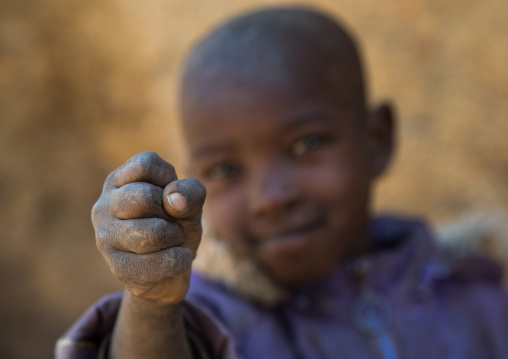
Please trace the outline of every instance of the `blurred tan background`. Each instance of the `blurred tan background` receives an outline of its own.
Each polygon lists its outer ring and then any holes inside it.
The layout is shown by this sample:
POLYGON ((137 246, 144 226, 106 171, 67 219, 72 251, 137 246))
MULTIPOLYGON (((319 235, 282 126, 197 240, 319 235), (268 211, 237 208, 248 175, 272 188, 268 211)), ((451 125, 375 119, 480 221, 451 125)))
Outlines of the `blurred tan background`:
MULTIPOLYGON (((105 293, 119 289, 95 248, 93 231, 89 219, 90 208, 98 197, 105 176, 134 153, 153 149, 179 167, 182 163, 181 144, 176 123, 175 84, 182 58, 193 42, 213 25, 236 13, 261 5, 275 4, 271 1, 153 0, 138 1, 130 0, 0 0, 0 358, 43 358, 51 356, 54 341, 86 307, 105 293)), ((378 209, 423 215, 437 223, 472 210, 508 209, 508 20, 508 3, 504 0, 384 0, 316 0, 308 3, 342 17, 356 32, 363 47, 370 79, 372 100, 394 99, 399 117, 399 152, 389 174, 381 183, 376 200, 378 209)))

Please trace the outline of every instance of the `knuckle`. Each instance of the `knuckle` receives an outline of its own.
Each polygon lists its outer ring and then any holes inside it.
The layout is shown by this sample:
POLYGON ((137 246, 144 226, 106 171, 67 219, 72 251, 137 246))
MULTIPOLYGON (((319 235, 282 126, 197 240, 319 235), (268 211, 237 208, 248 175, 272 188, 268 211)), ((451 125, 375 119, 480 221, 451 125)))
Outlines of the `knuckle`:
POLYGON ((167 166, 166 170, 170 172, 170 173, 174 175, 175 173, 176 175, 176 171, 175 168, 171 163, 167 162, 166 161, 167 165, 165 166, 167 166))
POLYGON ((121 282, 125 284, 133 280, 133 268, 128 268, 129 262, 125 255, 117 251, 114 255, 112 254, 106 257, 106 260, 114 277, 121 282))
POLYGON ((101 211, 101 207, 99 203, 97 201, 93 206, 91 210, 91 218, 92 222, 94 225, 98 222, 98 218, 100 215, 101 211))
POLYGON ((145 151, 138 154, 137 157, 141 158, 156 159, 161 159, 161 158, 156 152, 152 151, 145 151))
POLYGON ((115 207, 117 211, 125 211, 134 206, 138 205, 140 198, 144 198, 140 195, 139 184, 137 183, 130 183, 123 186, 118 190, 113 198, 113 202, 115 207))
POLYGON ((105 253, 105 249, 108 247, 107 243, 108 243, 109 236, 103 231, 99 229, 96 229, 95 233, 96 245, 99 250, 101 253, 105 253))
POLYGON ((117 169, 108 174, 108 175, 105 180, 105 185, 112 183, 113 183, 118 171, 118 169, 117 169))
POLYGON ((191 250, 186 247, 181 246, 170 248, 153 253, 145 254, 135 254, 112 249, 105 257, 107 263, 114 277, 126 286, 131 291, 134 289, 138 294, 142 294, 148 287, 165 280, 188 272, 191 268, 193 256, 191 250))
POLYGON ((180 226, 174 223, 170 223, 162 219, 157 218, 153 218, 148 221, 149 230, 143 230, 142 235, 138 242, 139 250, 145 253, 157 251, 171 246, 180 245, 184 242, 184 233, 180 226))
POLYGON ((151 185, 145 185, 142 187, 143 197, 147 203, 152 204, 159 204, 159 206, 162 202, 162 193, 163 189, 159 187, 151 185))
POLYGON ((115 217, 121 219, 125 220, 134 218, 136 213, 134 212, 133 208, 129 204, 124 201, 119 201, 115 207, 114 213, 115 217))
POLYGON ((104 217, 102 213, 100 212, 92 212, 92 224, 96 234, 100 232, 104 225, 103 217, 104 217))
POLYGON ((165 236, 165 242, 167 245, 167 247, 171 247, 180 246, 184 243, 185 239, 185 233, 183 229, 180 225, 176 224, 172 224, 170 228, 166 231, 165 236))
POLYGON ((182 246, 177 247, 172 247, 165 251, 165 262, 167 266, 167 272, 172 276, 176 276, 185 273, 190 270, 192 263, 193 256, 192 252, 189 248, 182 246))
POLYGON ((139 168, 147 171, 151 168, 156 167, 162 167, 166 171, 174 175, 176 172, 174 166, 170 163, 166 161, 162 158, 156 153, 152 151, 148 151, 139 154, 136 158, 136 163, 139 168))
POLYGON ((98 222, 100 219, 104 214, 106 209, 105 206, 106 203, 103 196, 101 196, 95 203, 92 207, 91 212, 91 216, 93 224, 94 223, 98 222))
POLYGON ((107 257, 109 253, 112 246, 112 242, 113 240, 110 228, 110 226, 109 226, 104 227, 100 226, 95 228, 95 238, 96 246, 103 256, 107 257))
POLYGON ((137 246, 138 248, 137 252, 142 253, 148 253, 153 252, 161 248, 161 242, 160 238, 159 233, 152 231, 145 233, 144 234, 137 242, 137 246))
POLYGON ((146 171, 162 160, 156 153, 151 151, 147 151, 139 154, 134 157, 133 159, 136 166, 137 167, 142 170, 146 170, 146 171))
POLYGON ((118 217, 126 218, 132 215, 141 215, 144 213, 156 212, 157 206, 161 206, 162 200, 162 189, 158 187, 145 183, 130 183, 120 188, 114 198, 115 212, 118 217))

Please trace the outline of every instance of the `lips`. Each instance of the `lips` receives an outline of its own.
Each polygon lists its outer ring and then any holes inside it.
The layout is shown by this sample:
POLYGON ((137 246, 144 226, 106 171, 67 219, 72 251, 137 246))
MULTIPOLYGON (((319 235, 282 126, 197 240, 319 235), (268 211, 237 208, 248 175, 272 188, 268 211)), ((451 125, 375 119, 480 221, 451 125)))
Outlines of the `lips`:
POLYGON ((308 219, 287 225, 269 228, 263 231, 258 231, 254 232, 253 241, 254 245, 262 246, 271 243, 301 241, 309 239, 309 237, 317 233, 322 228, 323 228, 326 222, 324 218, 315 218, 313 219, 308 219))

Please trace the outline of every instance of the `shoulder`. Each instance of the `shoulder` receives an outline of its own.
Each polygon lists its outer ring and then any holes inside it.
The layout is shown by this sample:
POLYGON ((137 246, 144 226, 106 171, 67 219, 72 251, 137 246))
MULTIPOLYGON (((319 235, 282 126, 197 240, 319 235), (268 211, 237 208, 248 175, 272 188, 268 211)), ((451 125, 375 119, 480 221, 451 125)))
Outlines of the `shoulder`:
POLYGON ((377 239, 382 244, 389 245, 394 242, 400 244, 394 248, 410 264, 406 268, 406 272, 410 272, 408 278, 419 288, 432 291, 433 284, 452 295, 462 295, 472 299, 471 304, 486 293, 491 293, 493 300, 500 305, 508 307, 506 300, 506 272, 508 265, 505 255, 508 251, 508 228, 504 216, 500 215, 474 213, 462 216, 456 219, 432 228, 420 220, 402 217, 384 216, 377 217, 374 223, 374 228, 377 239))
POLYGON ((438 249, 437 253, 440 260, 448 269, 440 281, 440 288, 445 291, 454 307, 461 307, 467 311, 469 317, 474 319, 476 328, 488 331, 493 328, 508 330, 508 305, 507 278, 508 262, 505 257, 508 250, 508 228, 505 216, 500 214, 483 214, 475 213, 466 215, 440 226, 436 226, 434 238, 438 249))
POLYGON ((495 288, 502 291, 508 289, 508 260, 506 256, 508 252, 508 224, 503 214, 490 214, 472 213, 436 227, 434 237, 441 256, 450 266, 452 279, 465 283, 474 283, 480 287, 495 288))

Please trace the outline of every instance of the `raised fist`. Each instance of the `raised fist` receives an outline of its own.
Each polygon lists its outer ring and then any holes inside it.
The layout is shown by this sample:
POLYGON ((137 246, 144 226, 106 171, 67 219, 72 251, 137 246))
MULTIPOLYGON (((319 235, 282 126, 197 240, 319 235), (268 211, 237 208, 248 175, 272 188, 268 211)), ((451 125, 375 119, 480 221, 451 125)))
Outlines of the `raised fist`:
POLYGON ((136 297, 161 304, 172 304, 180 302, 187 293, 192 261, 195 256, 202 234, 201 218, 202 208, 207 193, 202 183, 193 178, 178 180, 173 166, 153 152, 145 152, 136 155, 110 174, 106 179, 101 196, 92 209, 92 220, 96 235, 96 243, 114 275, 136 297))

